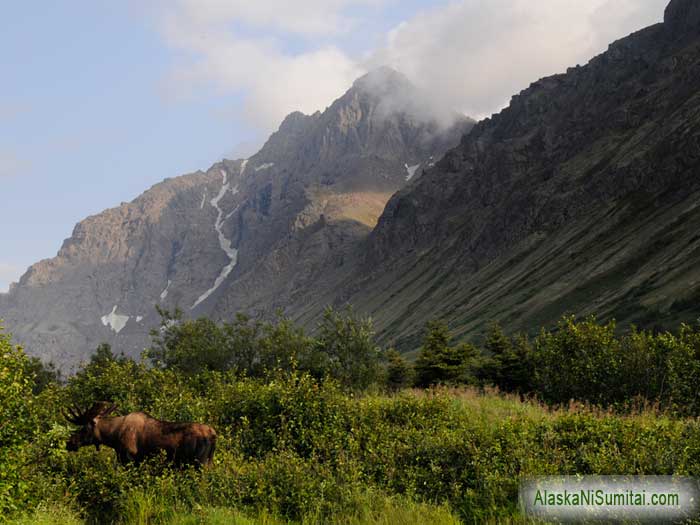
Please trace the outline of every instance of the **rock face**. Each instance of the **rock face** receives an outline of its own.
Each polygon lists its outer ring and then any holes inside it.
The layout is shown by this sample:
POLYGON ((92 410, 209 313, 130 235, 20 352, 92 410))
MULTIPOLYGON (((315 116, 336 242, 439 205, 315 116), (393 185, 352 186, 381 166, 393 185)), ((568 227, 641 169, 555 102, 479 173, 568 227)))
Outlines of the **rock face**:
MULTIPOLYGON (((205 171, 163 181, 135 200, 81 221, 54 258, 34 264, 8 294, 0 294, 0 316, 14 336, 31 353, 68 370, 89 356, 100 342, 110 342, 117 351, 136 356, 149 342, 148 331, 157 325, 156 303, 168 308, 178 306, 191 316, 227 317, 235 310, 270 316, 278 306, 294 312, 311 290, 345 277, 359 251, 358 246, 370 233, 390 196, 457 143, 474 122, 462 116, 427 104, 427 97, 396 72, 383 67, 357 80, 350 90, 322 113, 307 115, 291 113, 258 153, 247 160, 221 161, 205 171)), ((316 300, 316 314, 325 306, 316 300)))
POLYGON ((667 7, 664 14, 664 24, 668 32, 674 37, 694 37, 693 33, 697 33, 700 28, 700 4, 694 0, 672 0, 667 7))
POLYGON ((289 116, 258 153, 249 160, 250 169, 259 170, 254 178, 249 178, 240 206, 230 221, 231 232, 241 247, 241 258, 233 279, 229 281, 209 310, 199 312, 227 317, 240 310, 270 317, 279 307, 297 319, 312 323, 327 304, 332 303, 338 286, 356 267, 361 244, 374 226, 388 199, 395 191, 416 178, 449 148, 455 145, 473 123, 439 107, 426 110, 428 98, 395 71, 383 67, 356 81, 352 88, 325 111, 308 117, 296 113, 289 116))
POLYGON ((489 321, 500 320, 507 329, 536 329, 566 312, 614 317, 623 323, 672 326, 683 320, 695 320, 700 314, 700 177, 700 3, 690 0, 675 0, 667 7, 665 21, 619 40, 584 67, 570 68, 566 73, 539 80, 513 98, 508 108, 479 124, 431 170, 392 197, 368 241, 362 276, 346 291, 345 298, 376 318, 386 339, 395 339, 400 348, 415 347, 416 327, 432 316, 445 317, 456 331, 465 336, 478 335, 489 321))
POLYGON ((64 242, 56 257, 33 264, 0 303, 0 316, 18 341, 25 344, 29 352, 67 368, 90 355, 96 342, 106 341, 131 354, 138 353, 147 340, 147 330, 156 323, 154 304, 173 304, 211 286, 217 273, 227 262, 226 254, 221 249, 212 226, 216 219, 216 211, 210 203, 221 187, 221 170, 237 173, 242 163, 224 161, 209 170, 168 180, 156 185, 132 202, 87 218, 76 226, 71 237, 64 242))

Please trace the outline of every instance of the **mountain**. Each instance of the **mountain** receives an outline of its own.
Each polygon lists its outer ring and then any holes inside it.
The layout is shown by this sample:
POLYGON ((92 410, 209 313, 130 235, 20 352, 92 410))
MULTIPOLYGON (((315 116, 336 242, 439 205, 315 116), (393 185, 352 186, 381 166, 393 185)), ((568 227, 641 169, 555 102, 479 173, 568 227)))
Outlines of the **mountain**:
POLYGON ((423 170, 459 142, 461 136, 474 125, 471 120, 438 105, 396 71, 382 67, 358 79, 348 91, 321 114, 290 113, 257 154, 247 159, 220 161, 207 170, 163 181, 133 201, 81 221, 54 258, 35 263, 6 294, 0 294, 0 316, 18 341, 24 344, 29 352, 68 370, 89 356, 100 342, 107 342, 129 355, 137 355, 149 342, 148 331, 159 323, 154 306, 181 307, 187 315, 226 318, 239 311, 270 317, 278 307, 298 316, 307 311, 309 323, 319 315, 336 283, 343 281, 357 265, 360 246, 370 233, 390 196, 403 186, 414 182, 423 170))
POLYGON ((343 298, 374 317, 385 340, 393 340, 402 349, 416 348, 419 329, 428 317, 442 317, 461 337, 475 337, 491 321, 498 320, 509 330, 531 330, 552 322, 565 313, 615 318, 623 325, 676 327, 680 321, 695 321, 700 314, 700 20, 700 3, 692 0, 673 0, 666 8, 664 21, 615 42, 589 63, 540 80, 512 98, 507 109, 477 124, 461 142, 414 183, 400 190, 390 200, 366 244, 362 264, 354 282, 346 286, 343 298))
POLYGON ((374 318, 381 340, 406 351, 416 349, 426 319, 444 318, 459 338, 478 338, 490 322, 498 320, 509 331, 533 331, 567 313, 617 319, 621 326, 670 327, 700 317, 700 46, 700 4, 692 0, 672 0, 662 22, 620 39, 588 63, 540 80, 513 97, 508 108, 477 124, 440 106, 394 71, 383 67, 363 77, 322 113, 289 115, 258 153, 248 159, 218 162, 208 170, 160 182, 134 201, 82 221, 54 258, 34 264, 8 294, 0 294, 0 317, 29 351, 68 370, 104 340, 133 356, 148 344, 148 329, 158 322, 154 306, 181 307, 187 315, 229 318, 238 311, 269 318, 278 308, 304 326, 313 327, 325 305, 350 305, 374 318))
POLYGON ((337 285, 356 268, 362 242, 370 233, 390 196, 398 189, 418 177, 421 169, 432 164, 459 141, 461 136, 474 125, 472 121, 439 107, 426 108, 430 99, 409 83, 405 77, 387 68, 381 68, 357 80, 350 90, 324 112, 307 117, 292 113, 251 161, 254 165, 270 167, 251 181, 236 217, 236 235, 240 236, 245 256, 236 270, 236 279, 230 281, 212 306, 218 315, 226 317, 240 311, 269 316, 279 307, 296 318, 304 317, 311 325, 326 305, 333 300, 337 285), (270 209, 259 205, 270 202, 270 209))

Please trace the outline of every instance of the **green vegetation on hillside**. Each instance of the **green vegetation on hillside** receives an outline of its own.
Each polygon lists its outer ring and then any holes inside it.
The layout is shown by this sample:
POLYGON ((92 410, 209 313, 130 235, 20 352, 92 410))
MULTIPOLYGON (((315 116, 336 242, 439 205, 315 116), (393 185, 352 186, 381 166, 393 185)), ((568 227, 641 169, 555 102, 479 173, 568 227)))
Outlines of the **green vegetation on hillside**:
POLYGON ((411 390, 414 368, 394 352, 381 352, 374 342, 370 321, 329 311, 316 337, 308 336, 285 320, 262 324, 239 316, 232 324, 166 319, 145 359, 139 361, 117 356, 105 345, 78 372, 62 383, 37 374, 36 364, 3 333, 0 339, 0 519, 28 523, 246 523, 475 523, 523 520, 516 507, 519 478, 539 474, 669 474, 700 475, 700 425, 696 419, 678 417, 697 412, 700 333, 684 325, 677 334, 636 332, 615 338, 612 326, 564 318, 555 330, 545 331, 531 341, 519 336, 509 337, 494 325, 482 348, 453 344, 444 324, 430 323, 415 369, 416 383, 454 385, 411 390), (143 409, 164 420, 204 422, 213 426, 220 436, 212 467, 173 471, 160 456, 137 466, 120 466, 112 449, 85 448, 68 454, 64 444, 72 429, 59 412, 73 403, 84 405, 98 400, 114 400, 121 414, 143 409), (523 394, 534 392, 557 408, 519 395, 498 394, 488 384, 523 394), (569 402, 570 397, 620 409, 606 412, 591 405, 569 402), (664 408, 633 409, 645 400, 657 400, 664 408))

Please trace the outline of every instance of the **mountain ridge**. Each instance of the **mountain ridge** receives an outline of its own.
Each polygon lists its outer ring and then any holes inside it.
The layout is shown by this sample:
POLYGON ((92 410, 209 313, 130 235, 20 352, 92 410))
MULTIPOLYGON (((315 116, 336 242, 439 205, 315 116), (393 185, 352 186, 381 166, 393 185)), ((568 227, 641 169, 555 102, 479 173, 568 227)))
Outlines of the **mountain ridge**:
POLYGON ((408 180, 408 166, 443 152, 458 142, 462 132, 473 124, 469 119, 454 114, 454 122, 445 129, 425 116, 402 115, 399 107, 380 114, 376 111, 395 90, 411 91, 404 76, 388 70, 368 74, 324 111, 308 115, 290 113, 257 153, 247 159, 223 160, 202 171, 160 182, 132 201, 104 211, 78 223, 55 257, 33 264, 8 294, 0 295, 0 314, 19 342, 25 344, 29 352, 68 370, 86 357, 104 340, 130 355, 137 355, 149 342, 148 329, 158 324, 154 303, 167 308, 181 307, 188 315, 228 316, 230 309, 256 310, 259 315, 272 315, 280 301, 264 301, 261 297, 285 296, 268 286, 268 282, 290 282, 290 295, 312 281, 323 280, 322 272, 333 272, 371 230, 390 195, 408 180), (363 81, 387 82, 388 92, 375 92, 363 86, 363 81), (299 249, 305 252, 309 268, 299 268, 299 249))
POLYGON ((433 169, 392 197, 367 242, 364 278, 344 298, 376 317, 385 337, 406 349, 416 346, 420 321, 434 315, 448 320, 458 335, 469 338, 482 333, 487 323, 498 320, 510 330, 535 328, 567 313, 600 315, 627 323, 671 325, 696 318, 700 305, 692 301, 674 309, 670 292, 687 299, 684 288, 696 289, 696 274, 681 257, 664 262, 663 246, 695 259, 695 240, 685 231, 697 218, 692 211, 697 188, 699 102, 694 86, 698 86, 698 38, 694 18, 682 17, 682 35, 674 22, 681 13, 695 13, 696 4, 674 0, 667 8, 667 22, 645 28, 611 44, 607 50, 584 66, 538 80, 516 96, 505 110, 478 123, 433 169), (666 278, 655 273, 654 260, 660 268, 669 267, 678 273, 666 278), (653 211, 668 231, 648 223, 653 211), (392 309, 380 298, 392 297, 392 309), (372 288, 372 296, 362 292, 372 288))

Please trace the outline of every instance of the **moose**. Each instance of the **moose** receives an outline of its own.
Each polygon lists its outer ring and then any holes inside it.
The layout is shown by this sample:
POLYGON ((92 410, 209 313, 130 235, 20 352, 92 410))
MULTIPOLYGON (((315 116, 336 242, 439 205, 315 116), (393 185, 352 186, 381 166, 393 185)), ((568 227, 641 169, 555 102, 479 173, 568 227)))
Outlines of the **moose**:
POLYGON ((210 426, 197 423, 175 423, 158 420, 143 412, 133 412, 123 416, 109 416, 117 409, 117 405, 106 401, 95 402, 88 410, 74 406, 63 412, 64 417, 71 423, 81 427, 71 435, 65 447, 70 451, 77 451, 80 447, 94 445, 98 451, 101 444, 114 449, 121 464, 129 462, 140 463, 145 457, 165 451, 168 460, 178 465, 193 465, 202 466, 211 463, 216 443, 216 432, 210 426))

